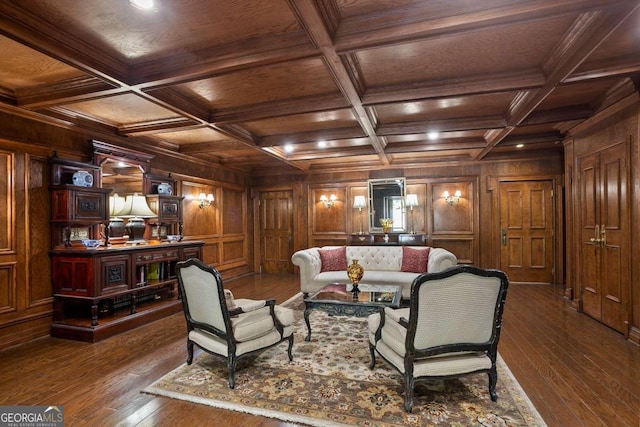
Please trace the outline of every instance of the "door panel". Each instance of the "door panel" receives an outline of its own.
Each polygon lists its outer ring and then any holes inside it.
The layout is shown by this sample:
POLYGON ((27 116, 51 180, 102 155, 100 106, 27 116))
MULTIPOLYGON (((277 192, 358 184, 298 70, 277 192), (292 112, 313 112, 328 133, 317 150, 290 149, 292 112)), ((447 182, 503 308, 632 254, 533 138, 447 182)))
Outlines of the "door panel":
POLYGON ((275 192, 262 192, 260 196, 261 240, 261 271, 265 273, 293 273, 293 265, 291 261, 293 242, 293 199, 291 191, 279 191, 275 192))
POLYGON ((630 237, 628 191, 627 144, 619 144, 608 149, 580 159, 580 172, 581 248, 578 269, 578 276, 582 300, 582 308, 585 313, 620 332, 626 333, 628 317, 628 304, 630 300, 630 237))
POLYGON ((626 165, 627 151, 626 144, 620 144, 602 152, 601 161, 603 174, 602 191, 603 195, 601 224, 602 240, 602 322, 623 333, 626 328, 625 322, 628 318, 626 305, 630 298, 627 294, 630 290, 630 281, 629 277, 630 265, 629 255, 630 247, 629 210, 627 204, 627 169, 626 165))
POLYGON ((500 211, 502 239, 501 254, 501 267, 508 275, 511 281, 518 282, 532 282, 551 283, 553 279, 553 212, 552 181, 520 181, 518 182, 505 182, 500 184, 500 211))
POLYGON ((596 224, 599 224, 600 195, 599 170, 599 155, 595 154, 580 159, 579 166, 579 175, 581 208, 580 213, 581 225, 579 263, 582 267, 578 272, 578 279, 582 286, 582 308, 584 312, 599 320, 601 316, 601 298, 600 281, 598 273, 601 269, 599 265, 600 260, 598 248, 593 239, 600 238, 596 233, 596 224))

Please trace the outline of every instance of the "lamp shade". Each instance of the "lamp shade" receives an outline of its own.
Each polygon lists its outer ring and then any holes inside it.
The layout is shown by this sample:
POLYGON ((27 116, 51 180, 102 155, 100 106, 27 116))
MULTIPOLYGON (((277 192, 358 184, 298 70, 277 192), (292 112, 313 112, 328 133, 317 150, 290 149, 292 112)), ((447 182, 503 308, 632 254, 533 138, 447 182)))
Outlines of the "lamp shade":
POLYGON ((417 194, 407 194, 406 197, 406 206, 409 207, 414 207, 418 206, 418 199, 417 194))
POLYGON ((134 194, 126 196, 126 198, 123 207, 121 211, 117 212, 116 216, 127 218, 132 218, 136 217, 141 218, 148 218, 157 217, 157 214, 152 211, 149 207, 146 201, 146 197, 142 195, 134 194))
POLYGON ((109 207, 110 217, 116 217, 119 212, 123 210, 125 203, 125 197, 120 197, 117 193, 112 196, 109 197, 109 207))
POLYGON ((366 206, 366 201, 365 196, 355 196, 354 198, 354 202, 353 207, 356 208, 365 208, 366 206))

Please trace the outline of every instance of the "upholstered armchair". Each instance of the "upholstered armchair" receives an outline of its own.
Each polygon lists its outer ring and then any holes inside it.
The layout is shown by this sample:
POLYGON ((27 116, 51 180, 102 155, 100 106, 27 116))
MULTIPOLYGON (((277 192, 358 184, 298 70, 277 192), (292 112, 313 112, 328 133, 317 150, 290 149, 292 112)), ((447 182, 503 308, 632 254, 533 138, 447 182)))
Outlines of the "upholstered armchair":
POLYGON ((496 359, 504 306, 508 285, 507 275, 500 271, 461 265, 440 272, 422 274, 413 281, 409 308, 393 309, 387 308, 368 317, 369 341, 371 356, 370 369, 375 368, 375 354, 377 353, 404 376, 405 410, 411 412, 413 404, 413 394, 416 380, 442 379, 477 373, 488 373, 490 398, 497 401, 496 386, 497 382, 496 359))
POLYGON ((198 259, 193 258, 177 264, 178 283, 188 330, 187 345, 188 354, 187 363, 191 364, 193 360, 194 343, 210 354, 226 358, 229 388, 235 388, 235 371, 238 360, 246 356, 266 349, 288 340, 288 358, 292 361, 293 331, 293 310, 275 305, 274 299, 266 300, 234 299, 230 291, 224 289, 220 274, 216 269, 208 266, 198 259))

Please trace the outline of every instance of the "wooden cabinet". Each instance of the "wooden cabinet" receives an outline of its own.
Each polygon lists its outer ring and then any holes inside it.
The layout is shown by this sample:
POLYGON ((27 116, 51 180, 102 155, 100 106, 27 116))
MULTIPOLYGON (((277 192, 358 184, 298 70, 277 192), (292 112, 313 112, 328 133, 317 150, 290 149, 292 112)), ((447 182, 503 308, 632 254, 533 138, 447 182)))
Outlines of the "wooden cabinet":
POLYGON ((177 296, 176 263, 193 257, 200 258, 203 242, 178 242, 133 246, 114 246, 95 249, 63 249, 51 251, 55 305, 51 335, 56 337, 95 342, 141 324, 149 322, 181 310, 181 303, 177 296))
POLYGON ((152 194, 146 196, 148 204, 151 210, 157 214, 157 218, 153 218, 149 219, 149 223, 152 228, 151 235, 161 241, 168 234, 175 234, 182 235, 182 202, 184 197, 180 196, 176 196, 152 194))
POLYGON ((112 190, 93 186, 82 186, 74 184, 74 174, 81 172, 90 176, 93 183, 99 182, 100 168, 94 165, 60 159, 55 156, 51 159, 52 169, 52 183, 50 187, 51 201, 51 237, 52 247, 72 247, 74 239, 79 247, 80 239, 98 239, 100 231, 98 227, 108 221, 108 197, 112 190), (78 232, 72 233, 73 227, 78 227, 78 232))

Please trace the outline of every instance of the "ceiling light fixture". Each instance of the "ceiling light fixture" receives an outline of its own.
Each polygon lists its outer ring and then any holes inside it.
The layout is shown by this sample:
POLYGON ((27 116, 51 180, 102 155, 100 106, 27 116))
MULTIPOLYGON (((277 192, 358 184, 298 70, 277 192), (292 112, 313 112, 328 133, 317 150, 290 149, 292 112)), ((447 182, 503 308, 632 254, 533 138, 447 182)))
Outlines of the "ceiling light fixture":
POLYGON ((153 0, 130 0, 129 3, 134 7, 141 10, 151 10, 153 9, 155 5, 153 0))
POLYGON ((524 146, 524 144, 520 143, 521 144, 517 144, 516 147, 517 148, 523 148, 524 146))
POLYGON ((427 136, 429 140, 433 140, 438 139, 439 135, 439 132, 435 131, 430 131, 427 135, 427 136))
POLYGON ((293 151, 293 146, 290 144, 288 144, 284 146, 284 151, 285 153, 289 153, 293 151))
POLYGON ((320 148, 326 148, 327 146, 327 145, 326 141, 318 141, 317 146, 320 148))

